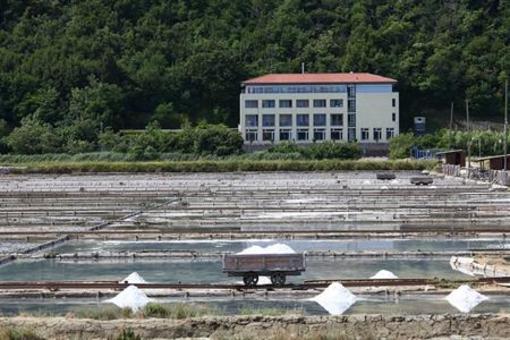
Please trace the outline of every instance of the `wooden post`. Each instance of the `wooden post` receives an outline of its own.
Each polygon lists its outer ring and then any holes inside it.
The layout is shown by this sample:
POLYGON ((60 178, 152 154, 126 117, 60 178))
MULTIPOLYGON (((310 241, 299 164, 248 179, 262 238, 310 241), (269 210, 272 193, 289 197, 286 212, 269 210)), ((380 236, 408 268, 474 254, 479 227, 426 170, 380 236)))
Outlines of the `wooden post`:
MULTIPOLYGON (((468 162, 467 177, 470 178, 470 174, 471 158, 471 140, 468 138, 467 148, 468 154, 468 162)), ((469 137, 470 126, 469 117, 469 103, 468 99, 465 100, 466 106, 466 126, 468 134, 468 137, 469 137)))
POLYGON ((451 135, 453 128, 453 120, 454 108, 454 104, 452 100, 451 104, 450 121, 448 135, 448 149, 451 149, 451 144, 450 139, 451 141, 451 135))

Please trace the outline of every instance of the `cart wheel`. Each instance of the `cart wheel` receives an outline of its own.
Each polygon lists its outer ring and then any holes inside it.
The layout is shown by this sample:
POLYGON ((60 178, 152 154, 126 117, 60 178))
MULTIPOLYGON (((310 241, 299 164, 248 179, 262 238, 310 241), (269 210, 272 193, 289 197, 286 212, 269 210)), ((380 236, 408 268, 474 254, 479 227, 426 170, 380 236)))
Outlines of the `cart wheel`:
POLYGON ((257 285, 258 281, 259 278, 257 274, 253 273, 249 273, 244 276, 243 277, 244 284, 248 287, 253 287, 257 285))
POLYGON ((271 275, 271 281, 274 286, 282 286, 285 284, 286 280, 286 276, 282 273, 276 273, 271 275))

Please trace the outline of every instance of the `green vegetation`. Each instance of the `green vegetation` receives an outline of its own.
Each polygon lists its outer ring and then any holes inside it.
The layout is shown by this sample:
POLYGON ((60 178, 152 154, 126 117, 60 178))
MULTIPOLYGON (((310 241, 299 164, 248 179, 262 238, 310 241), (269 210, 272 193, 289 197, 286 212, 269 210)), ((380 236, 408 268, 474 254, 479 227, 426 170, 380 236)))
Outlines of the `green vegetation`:
MULTIPOLYGON (((446 114, 453 99, 457 108, 462 106, 464 98, 469 97, 472 115, 490 119, 502 113, 502 81, 510 72, 508 33, 510 29, 510 6, 501 0, 473 1, 400 1, 350 0, 340 1, 279 1, 275 0, 246 2, 219 0, 203 1, 141 1, 137 0, 37 1, 1 0, 0 24, 0 137, 13 133, 0 146, 0 152, 31 153, 65 152, 74 154, 99 150, 107 138, 100 135, 109 130, 139 129, 156 120, 165 128, 178 128, 189 122, 223 123, 233 128, 238 124, 239 85, 242 80, 270 72, 297 72, 304 61, 309 72, 371 72, 399 79, 402 130, 410 126, 413 114, 446 114)), ((220 155, 233 151, 220 146, 208 151, 208 142, 215 138, 205 133, 194 147, 220 155)), ((136 158, 152 158, 152 141, 138 140, 138 147, 133 153, 136 158)))
MULTIPOLYGON (((417 137, 409 133, 405 133, 395 137, 390 140, 390 158, 395 159, 406 158, 410 156, 410 151, 413 146, 423 149, 460 149, 467 150, 468 144, 470 145, 472 155, 480 155, 485 156, 490 155, 503 154, 505 135, 501 132, 497 132, 484 130, 472 131, 454 131, 443 129, 433 134, 429 134, 417 137)), ((507 140, 507 144, 510 150, 510 135, 507 140)))
POLYGON ((37 335, 31 330, 30 330, 23 328, 6 328, 8 329, 2 328, 4 329, 0 329, 0 340, 44 340, 44 338, 40 337, 37 335))
POLYGON ((168 161, 134 162, 117 162, 101 161, 67 162, 63 161, 55 162, 44 162, 19 164, 10 170, 14 173, 62 173, 85 172, 221 172, 244 171, 320 171, 365 170, 417 170, 432 169, 437 165, 437 161, 393 160, 386 161, 372 160, 253 160, 231 159, 229 160, 212 160, 180 161, 176 162, 168 161))

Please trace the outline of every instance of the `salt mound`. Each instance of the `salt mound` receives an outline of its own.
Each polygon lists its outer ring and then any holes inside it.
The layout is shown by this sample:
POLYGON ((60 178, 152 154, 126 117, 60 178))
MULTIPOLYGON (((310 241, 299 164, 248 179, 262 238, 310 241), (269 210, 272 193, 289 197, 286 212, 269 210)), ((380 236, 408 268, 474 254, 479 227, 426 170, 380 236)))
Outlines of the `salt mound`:
POLYGON ((151 301, 145 294, 144 292, 133 285, 130 285, 120 293, 113 298, 105 301, 108 303, 112 303, 121 308, 129 308, 135 312, 143 307, 151 301))
POLYGON ((332 315, 341 315, 348 309, 356 302, 356 296, 354 295, 346 288, 341 284, 337 282, 334 282, 327 287, 323 292, 310 300, 318 303, 332 315))
POLYGON ((451 292, 445 299, 454 307, 460 311, 464 313, 468 313, 475 307, 482 302, 489 299, 485 296, 472 289, 467 285, 463 285, 451 292))
POLYGON ((470 276, 475 276, 474 267, 473 268, 474 258, 468 257, 462 257, 452 256, 450 259, 450 265, 452 269, 460 272, 470 276))
POLYGON ((396 279, 398 278, 395 274, 390 271, 384 270, 380 270, 373 276, 369 278, 372 279, 396 279))
POLYGON ((236 253, 240 255, 257 254, 295 254, 296 252, 290 247, 284 244, 278 243, 265 247, 261 247, 256 245, 245 249, 243 251, 236 253))
POLYGON ((148 283, 136 272, 134 272, 119 282, 120 283, 126 283, 126 282, 130 284, 144 283, 148 283))

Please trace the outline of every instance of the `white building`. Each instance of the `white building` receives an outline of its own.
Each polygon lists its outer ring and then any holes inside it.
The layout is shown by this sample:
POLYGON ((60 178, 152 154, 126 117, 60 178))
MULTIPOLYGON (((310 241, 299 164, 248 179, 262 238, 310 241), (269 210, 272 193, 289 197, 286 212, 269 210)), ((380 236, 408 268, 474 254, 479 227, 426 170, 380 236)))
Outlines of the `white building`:
POLYGON ((397 81, 393 79, 367 73, 304 73, 300 74, 270 74, 247 80, 242 83, 242 92, 240 96, 240 130, 246 144, 269 144, 281 141, 294 141, 298 143, 307 143, 328 140, 348 141, 366 143, 385 143, 393 136, 399 134, 399 95, 393 88, 397 81))

